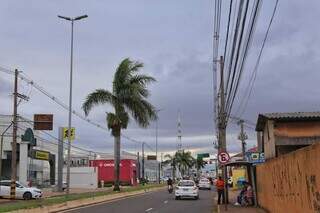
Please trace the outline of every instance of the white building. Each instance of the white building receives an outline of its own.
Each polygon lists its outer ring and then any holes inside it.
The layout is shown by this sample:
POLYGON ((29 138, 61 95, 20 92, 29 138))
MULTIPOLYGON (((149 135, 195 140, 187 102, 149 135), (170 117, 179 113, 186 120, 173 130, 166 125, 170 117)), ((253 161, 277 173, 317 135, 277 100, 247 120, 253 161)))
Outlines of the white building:
MULTIPOLYGON (((17 126, 18 127, 17 134, 17 177, 22 183, 27 184, 27 181, 31 181, 37 185, 48 183, 50 176, 50 169, 49 162, 44 160, 39 160, 28 157, 28 151, 30 148, 28 144, 22 143, 21 137, 25 132, 26 129, 29 128, 33 129, 33 122, 25 118, 19 116, 17 126), (22 171, 27 174, 22 175, 20 174, 22 171), (20 151, 22 150, 26 150, 26 153, 20 151)), ((11 124, 13 116, 9 115, 0 115, 0 134, 3 135, 2 152, 0 153, 0 157, 2 164, 1 175, 0 175, 2 179, 10 179, 11 175, 11 159, 12 149, 11 145, 12 141, 12 133, 13 129, 11 124), (6 133, 4 131, 7 129, 6 133)), ((37 140, 37 145, 32 148, 36 150, 41 150, 49 152, 55 155, 56 159, 56 163, 55 168, 57 171, 57 159, 58 147, 56 142, 45 139, 43 132, 39 131, 33 131, 34 136, 37 140)))

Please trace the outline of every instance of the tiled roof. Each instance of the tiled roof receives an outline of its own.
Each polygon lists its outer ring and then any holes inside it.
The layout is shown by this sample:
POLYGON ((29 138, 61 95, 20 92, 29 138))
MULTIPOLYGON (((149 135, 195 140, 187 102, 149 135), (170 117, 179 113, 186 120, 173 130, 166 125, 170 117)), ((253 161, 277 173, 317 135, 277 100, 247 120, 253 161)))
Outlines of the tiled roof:
MULTIPOLYGON (((254 147, 253 147, 247 150, 246 152, 257 152, 258 151, 258 147, 256 146, 254 147)), ((240 153, 238 153, 233 156, 232 157, 232 158, 237 157, 243 157, 243 155, 241 151, 240 153)))
POLYGON ((258 131, 262 131, 264 127, 266 120, 285 121, 312 121, 319 120, 320 122, 320 112, 286 112, 284 113, 269 113, 259 114, 258 121, 257 120, 256 130, 258 131))

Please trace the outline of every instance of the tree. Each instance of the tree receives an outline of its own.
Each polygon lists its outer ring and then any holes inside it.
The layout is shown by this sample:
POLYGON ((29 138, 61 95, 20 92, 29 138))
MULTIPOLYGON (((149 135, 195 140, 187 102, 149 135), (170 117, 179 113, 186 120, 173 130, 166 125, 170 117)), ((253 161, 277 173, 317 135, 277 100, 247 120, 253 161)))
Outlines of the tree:
POLYGON ((198 178, 200 175, 199 174, 201 169, 205 167, 206 163, 203 159, 204 158, 199 157, 195 160, 195 165, 197 170, 197 174, 198 178))
POLYGON ((164 160, 162 163, 162 165, 170 165, 172 170, 172 179, 175 180, 175 175, 177 166, 176 159, 176 152, 174 155, 167 154, 163 157, 167 160, 164 160))
POLYGON ((193 166, 195 161, 196 160, 192 157, 191 152, 188 151, 186 152, 183 150, 181 151, 176 152, 176 157, 177 165, 182 176, 183 176, 187 173, 187 174, 191 173, 189 171, 193 166))
POLYGON ((128 58, 125 58, 119 65, 116 70, 113 81, 112 92, 104 89, 97 89, 93 92, 87 95, 86 99, 82 106, 86 116, 87 116, 94 106, 99 105, 108 104, 112 106, 114 111, 106 113, 106 118, 108 129, 111 129, 111 133, 114 138, 114 159, 115 163, 114 170, 114 175, 115 179, 114 184, 114 191, 120 191, 120 184, 119 180, 120 172, 119 168, 120 160, 120 149, 121 129, 126 129, 130 120, 130 115, 140 127, 146 128, 151 123, 149 122, 157 119, 157 115, 155 107, 150 103, 147 100, 150 94, 149 90, 147 88, 148 84, 156 81, 153 77, 138 73, 144 64, 137 61, 132 61, 128 58))

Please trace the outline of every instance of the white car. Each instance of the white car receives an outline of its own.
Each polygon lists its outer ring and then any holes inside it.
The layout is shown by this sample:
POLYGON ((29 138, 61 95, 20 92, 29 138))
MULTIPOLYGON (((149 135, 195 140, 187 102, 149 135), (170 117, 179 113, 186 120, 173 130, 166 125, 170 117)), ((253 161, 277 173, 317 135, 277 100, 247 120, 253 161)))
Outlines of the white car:
MULTIPOLYGON (((42 196, 42 192, 40 189, 33 187, 28 187, 23 185, 17 181, 16 184, 16 199, 22 199, 29 200, 33 198, 41 198, 42 196)), ((10 197, 10 190, 11 180, 4 180, 0 181, 0 197, 10 197)))
POLYGON ((204 178, 200 179, 200 180, 198 185, 199 189, 206 189, 210 190, 211 188, 211 184, 209 180, 210 179, 204 178))
POLYGON ((181 198, 188 197, 195 198, 193 199, 198 199, 199 197, 199 192, 198 188, 195 183, 194 181, 190 180, 181 180, 177 185, 175 188, 175 199, 177 200, 181 198))

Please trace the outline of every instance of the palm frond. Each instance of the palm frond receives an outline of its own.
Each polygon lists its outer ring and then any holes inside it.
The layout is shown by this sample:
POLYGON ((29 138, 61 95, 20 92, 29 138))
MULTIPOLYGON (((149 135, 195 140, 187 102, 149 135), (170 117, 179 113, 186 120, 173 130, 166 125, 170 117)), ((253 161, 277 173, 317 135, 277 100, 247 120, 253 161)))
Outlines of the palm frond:
POLYGON ((86 116, 87 116, 93 107, 97 105, 102 104, 109 103, 113 105, 115 99, 116 99, 113 95, 113 94, 106 90, 102 89, 98 89, 93 92, 89 94, 86 98, 85 102, 83 103, 82 108, 84 111, 86 116))
POLYGON ((148 126, 150 122, 155 120, 159 117, 157 117, 157 112, 154 106, 144 99, 132 98, 130 99, 125 100, 125 104, 128 110, 136 121, 139 126, 144 128, 148 126))

